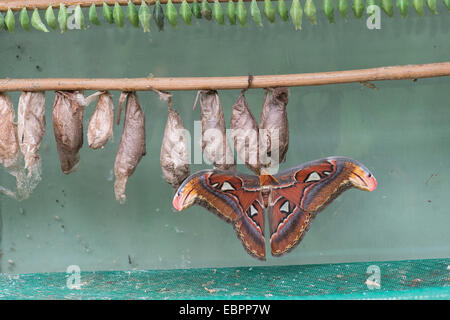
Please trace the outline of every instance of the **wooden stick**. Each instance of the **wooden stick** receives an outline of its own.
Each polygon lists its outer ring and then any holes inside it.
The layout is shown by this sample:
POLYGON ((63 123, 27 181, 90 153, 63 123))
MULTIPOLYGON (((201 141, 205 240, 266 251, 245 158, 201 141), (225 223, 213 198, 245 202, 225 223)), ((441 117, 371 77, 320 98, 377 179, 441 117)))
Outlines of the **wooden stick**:
MULTIPOLYGON (((0 91, 23 91, 74 90, 107 90, 130 91, 146 91, 155 89, 162 91, 203 90, 218 90, 243 89, 248 87, 248 76, 237 76, 235 77, 200 77, 166 78, 120 78, 114 79, 58 78, 36 79, 0 79, 0 91)), ((450 62, 386 67, 355 70, 313 73, 278 75, 268 75, 254 76, 250 88, 262 88, 282 86, 292 87, 297 86, 306 86, 360 82, 387 80, 398 80, 450 76, 450 62)))
MULTIPOLYGON (((7 11, 9 7, 12 11, 18 11, 25 7, 28 9, 45 9, 51 5, 55 8, 59 8, 60 4, 62 3, 66 5, 66 7, 79 5, 83 7, 90 7, 93 3, 97 6, 102 6, 104 2, 110 5, 114 5, 116 2, 121 5, 127 5, 129 0, 0 0, 0 11, 7 11)), ((140 5, 142 2, 142 0, 132 0, 133 4, 140 5)), ((146 3, 150 5, 155 3, 157 0, 146 0, 146 3)), ((183 0, 172 0, 173 3, 181 3, 183 0)), ((167 0, 160 0, 161 4, 167 3, 167 0)), ((221 2, 228 2, 228 0, 218 0, 221 2)), ((187 0, 187 2, 192 3, 194 0, 187 0)), ((208 0, 208 2, 214 2, 214 0, 208 0)), ((250 0, 243 0, 246 1, 252 1, 250 0)), ((256 0, 259 1, 264 1, 262 0, 256 0)))

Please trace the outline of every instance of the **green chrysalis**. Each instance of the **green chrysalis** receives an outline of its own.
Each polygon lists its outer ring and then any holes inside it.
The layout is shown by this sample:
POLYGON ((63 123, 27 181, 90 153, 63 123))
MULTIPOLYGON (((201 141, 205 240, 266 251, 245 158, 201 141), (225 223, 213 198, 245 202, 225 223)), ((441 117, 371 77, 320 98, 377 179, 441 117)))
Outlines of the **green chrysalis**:
POLYGON ((136 7, 132 1, 130 0, 129 0, 127 10, 127 17, 133 27, 138 28, 139 26, 139 20, 138 11, 136 7))
POLYGON ((295 27, 295 30, 301 30, 302 24, 302 19, 303 11, 300 3, 299 0, 293 0, 291 6, 290 11, 290 15, 293 23, 295 27))
POLYGON ((192 12, 194 16, 198 19, 201 19, 202 16, 201 9, 200 5, 197 0, 194 0, 193 4, 192 5, 192 12))
POLYGON ((100 25, 100 22, 97 13, 95 4, 93 3, 90 7, 89 9, 88 16, 90 22, 96 25, 100 25))
POLYGON ((306 0, 305 4, 304 5, 304 12, 306 17, 307 17, 311 24, 316 25, 317 21, 316 16, 316 8, 314 3, 313 0, 306 0))
POLYGON ((2 13, 0 11, 0 27, 1 29, 5 29, 6 25, 5 24, 5 19, 2 13))
POLYGON ((246 25, 247 17, 247 11, 244 3, 243 0, 238 0, 237 8, 237 11, 236 11, 238 19, 242 27, 243 27, 246 25))
POLYGON ((75 18, 75 22, 81 29, 85 30, 86 28, 85 24, 84 15, 82 11, 81 6, 78 4, 75 9, 74 14, 75 18))
POLYGON ((286 4, 284 0, 279 0, 277 4, 277 11, 279 15, 282 19, 282 20, 287 21, 289 20, 289 11, 286 4))
POLYGON ((409 5, 408 0, 397 0, 396 5, 400 13, 403 18, 406 18, 408 13, 408 7, 409 5))
POLYGON ((147 4, 146 4, 145 0, 143 0, 139 10, 139 20, 144 32, 150 32, 150 25, 151 15, 150 10, 147 4))
POLYGON ((256 0, 252 0, 250 6, 250 14, 253 20, 256 24, 257 26, 261 27, 263 26, 262 21, 261 13, 256 0))
POLYGON ((168 0, 166 6, 165 15, 172 27, 176 27, 177 26, 178 18, 178 14, 176 9, 174 5, 171 0, 168 0))
POLYGON ((364 12, 364 4, 363 0, 353 0, 352 3, 352 11, 353 11, 356 18, 361 18, 364 12))
POLYGON ((120 5, 116 2, 114 5, 113 12, 113 18, 115 23, 121 28, 124 26, 124 13, 120 5))
POLYGON ((212 19, 212 10, 207 0, 202 0, 201 7, 201 13, 204 18, 205 16, 205 19, 210 20, 212 19))
POLYGON ((334 23, 334 9, 333 5, 332 0, 323 0, 323 4, 322 9, 327 18, 330 23, 334 23))
POLYGON ((347 19, 348 17, 348 1, 346 0, 338 0, 338 10, 341 14, 344 19, 347 19))
POLYGON ((103 8, 102 13, 104 18, 110 23, 114 23, 113 13, 112 9, 107 5, 109 4, 103 3, 103 8))
POLYGON ((371 6, 377 6, 376 0, 366 0, 366 5, 365 7, 367 8, 367 12, 370 16, 371 15, 374 13, 374 9, 371 9, 371 6))
POLYGON ((180 15, 184 21, 187 25, 191 25, 192 17, 192 12, 190 7, 187 1, 185 0, 183 0, 180 7, 179 11, 180 15))
POLYGON ((437 9, 437 1, 435 0, 426 0, 426 3, 431 12, 436 15, 438 14, 437 9))
POLYGON ((155 17, 155 22, 157 26, 159 31, 162 31, 164 28, 164 13, 161 5, 159 0, 157 0, 154 7, 153 13, 154 19, 155 17))
POLYGON ((424 12, 424 5, 423 0, 412 0, 412 6, 415 10, 416 12, 419 16, 423 16, 424 12))
POLYGON ((272 4, 271 0, 264 0, 264 2, 263 11, 266 17, 269 21, 270 23, 274 23, 275 21, 275 10, 272 4))
POLYGON ((60 4, 60 6, 58 16, 58 21, 61 32, 62 33, 64 33, 67 29, 67 24, 69 15, 68 14, 67 9, 64 4, 60 4))
MULTIPOLYGON (((374 15, 375 12, 375 10, 376 10, 374 6, 377 6, 376 0, 367 0, 366 2, 367 14, 370 16, 374 15)), ((374 16, 373 19, 374 19, 373 21, 375 22, 376 17, 374 16)))
POLYGON ((12 33, 15 31, 15 20, 14 15, 11 9, 8 8, 8 10, 5 16, 5 24, 8 30, 12 33))
POLYGON ((217 0, 215 0, 214 3, 213 7, 213 11, 212 13, 214 18, 219 24, 223 25, 224 23, 224 13, 221 5, 219 1, 217 0))
POLYGON ((229 0, 227 5, 226 12, 228 19, 230 23, 230 25, 235 25, 236 23, 236 8, 234 3, 233 0, 229 0))
POLYGON ((31 24, 36 30, 44 32, 50 32, 42 21, 40 17, 38 9, 36 9, 38 8, 34 9, 31 19, 31 24))
POLYGON ((57 23, 52 6, 49 6, 46 10, 45 15, 46 16, 44 16, 47 23, 52 29, 56 30, 57 28, 57 23))
POLYGON ((19 21, 21 25, 26 31, 30 31, 30 23, 29 16, 28 16, 26 7, 23 7, 20 12, 19 17, 19 21))
POLYGON ((393 17, 394 12, 394 8, 392 0, 380 0, 380 6, 384 12, 385 12, 387 16, 392 17, 393 17))
POLYGON ((443 0, 444 5, 448 8, 449 12, 450 10, 450 0, 443 0))

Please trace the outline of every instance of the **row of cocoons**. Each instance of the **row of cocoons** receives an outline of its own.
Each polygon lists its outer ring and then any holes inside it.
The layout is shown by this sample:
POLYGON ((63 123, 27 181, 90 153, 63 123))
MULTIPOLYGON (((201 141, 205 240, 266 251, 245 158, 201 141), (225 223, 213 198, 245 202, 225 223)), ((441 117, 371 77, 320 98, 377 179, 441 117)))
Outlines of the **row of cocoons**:
MULTIPOLYGON (((16 178, 16 190, 12 190, 0 185, 0 194, 4 194, 19 201, 28 198, 41 180, 41 160, 39 151, 46 129, 45 108, 45 92, 22 92, 17 109, 17 123, 15 119, 15 111, 12 103, 7 94, 0 92, 0 162, 9 174, 16 178)), ((76 170, 79 164, 80 158, 79 152, 83 144, 84 137, 83 120, 85 108, 98 96, 97 106, 89 122, 87 133, 89 147, 93 149, 101 149, 109 140, 113 134, 114 112, 114 104, 110 94, 105 91, 97 92, 87 97, 79 91, 56 91, 53 105, 52 118, 54 135, 63 173, 68 174, 76 170)), ((119 125, 122 109, 122 105, 126 102, 124 126, 114 166, 115 181, 114 188, 117 200, 123 203, 126 199, 125 190, 128 177, 131 176, 140 160, 145 153, 145 117, 135 92, 122 92, 119 99, 117 121, 119 125)))
MULTIPOLYGON (((142 0, 139 8, 130 0, 125 13, 122 7, 116 2, 113 7, 103 2, 102 11, 103 18, 106 22, 123 27, 125 23, 125 15, 133 27, 141 26, 144 32, 150 32, 152 19, 154 21, 159 31, 163 31, 166 19, 174 28, 178 25, 178 14, 186 24, 191 26, 193 17, 198 19, 215 20, 218 24, 225 25, 225 14, 231 26, 238 23, 244 27, 247 23, 247 9, 243 0, 234 1, 229 0, 224 10, 221 3, 217 0, 210 4, 207 0, 195 0, 190 4, 184 0, 179 7, 178 12, 172 0, 168 0, 164 8, 158 0, 151 6, 142 0)), ((263 14, 269 23, 275 23, 277 14, 284 21, 291 21, 297 31, 302 28, 303 13, 312 25, 317 24, 317 9, 313 0, 306 0, 302 5, 300 0, 293 0, 289 8, 284 0, 278 0, 275 6, 271 0, 264 0, 262 14, 256 0, 251 0, 249 10, 253 22, 258 26, 263 27, 263 14)), ((349 17, 350 6, 354 15, 358 19, 363 16, 365 8, 369 8, 373 5, 377 5, 390 17, 394 17, 394 0, 321 0, 322 4, 321 8, 330 23, 335 23, 335 6, 345 20, 349 17)), ((433 14, 438 14, 437 7, 437 0, 395 0, 395 5, 404 19, 407 15, 410 4, 419 16, 423 16, 425 4, 433 14)), ((45 12, 45 20, 51 29, 60 29, 62 33, 68 29, 69 11, 65 4, 60 4, 58 14, 55 15, 53 7, 49 6, 45 12)), ((19 12, 19 22, 23 29, 29 31, 32 27, 40 31, 50 32, 41 19, 38 9, 34 9, 31 20, 25 7, 19 12)), ((0 28, 9 30, 11 32, 15 32, 15 19, 13 11, 9 8, 5 16, 0 11, 0 28)), ((73 13, 76 25, 82 29, 86 29, 86 20, 81 6, 77 5, 73 13)), ((97 25, 101 24, 96 5, 93 2, 88 11, 88 18, 91 23, 97 25)), ((450 10, 450 0, 442 0, 445 6, 450 10)))

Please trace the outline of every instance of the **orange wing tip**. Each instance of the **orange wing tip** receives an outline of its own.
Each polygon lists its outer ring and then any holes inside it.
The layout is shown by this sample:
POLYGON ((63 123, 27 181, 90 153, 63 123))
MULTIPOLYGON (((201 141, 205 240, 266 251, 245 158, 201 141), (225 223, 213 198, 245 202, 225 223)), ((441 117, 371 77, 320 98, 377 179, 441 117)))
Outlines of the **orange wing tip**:
POLYGON ((353 164, 349 178, 353 185, 355 187, 362 190, 367 191, 374 191, 377 187, 377 181, 375 177, 374 177, 372 173, 363 167, 353 164))
POLYGON ((173 206, 177 211, 181 211, 182 209, 182 201, 180 201, 181 195, 177 195, 177 193, 174 197, 172 202, 173 206))
POLYGON ((194 175, 190 176, 181 185, 175 193, 172 203, 173 207, 178 211, 181 211, 189 207, 194 204, 194 199, 198 196, 198 192, 196 192, 197 187, 197 182, 194 175))
POLYGON ((188 197, 191 193, 192 189, 189 187, 184 186, 184 188, 180 187, 180 189, 176 192, 172 202, 173 206, 177 211, 181 211, 189 206, 190 205, 186 205, 186 202, 189 200, 188 197))
POLYGON ((371 176, 368 180, 367 178, 368 190, 369 191, 374 191, 377 187, 377 181, 374 176, 371 176))
POLYGON ((198 195, 193 188, 185 188, 180 192, 176 193, 172 202, 173 206, 177 211, 181 211, 193 205, 195 198, 200 195, 198 195))

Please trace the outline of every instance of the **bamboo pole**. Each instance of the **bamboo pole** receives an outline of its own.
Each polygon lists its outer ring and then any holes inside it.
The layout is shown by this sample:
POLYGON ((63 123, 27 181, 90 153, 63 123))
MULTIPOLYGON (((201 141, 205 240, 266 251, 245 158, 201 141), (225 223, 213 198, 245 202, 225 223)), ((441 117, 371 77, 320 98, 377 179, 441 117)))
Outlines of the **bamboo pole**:
MULTIPOLYGON (((109 5, 113 5, 117 3, 121 5, 127 5, 129 0, 0 0, 0 11, 7 11, 9 7, 12 11, 18 11, 25 7, 28 9, 45 9, 51 5, 55 8, 58 7, 62 3, 68 7, 73 6, 80 4, 80 6, 85 7, 90 7, 93 3, 97 6, 102 6, 104 2, 109 5)), ((140 5, 142 2, 142 0, 132 0, 133 4, 140 5)), ((154 4, 157 0, 146 0, 146 4, 154 4)), ((173 3, 181 3, 183 0, 172 0, 173 3)), ((160 0, 161 4, 167 3, 167 0, 160 0)), ((218 0, 221 2, 228 2, 228 0, 218 0)), ((187 0, 187 2, 192 3, 194 0, 187 0)), ((208 0, 208 2, 214 2, 214 0, 208 0)), ((247 2, 252 0, 243 0, 247 2)), ((264 1, 262 0, 256 0, 259 1, 264 1)))
MULTIPOLYGON (((19 79, 0 79, 0 92, 13 91, 86 90, 146 91, 154 89, 164 91, 203 90, 220 90, 243 89, 248 87, 248 76, 236 76, 234 77, 189 77, 167 78, 100 78, 96 79, 76 78, 19 79)), ((292 87, 299 86, 307 86, 361 82, 388 80, 398 80, 450 76, 450 62, 398 66, 342 71, 278 75, 268 75, 254 76, 252 81, 251 88, 262 88, 282 86, 292 87)))

